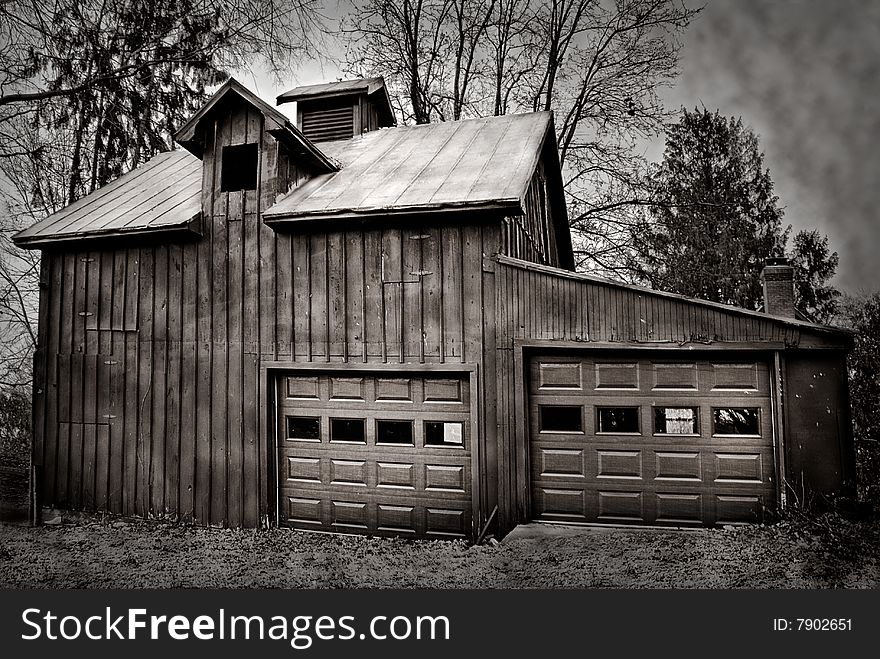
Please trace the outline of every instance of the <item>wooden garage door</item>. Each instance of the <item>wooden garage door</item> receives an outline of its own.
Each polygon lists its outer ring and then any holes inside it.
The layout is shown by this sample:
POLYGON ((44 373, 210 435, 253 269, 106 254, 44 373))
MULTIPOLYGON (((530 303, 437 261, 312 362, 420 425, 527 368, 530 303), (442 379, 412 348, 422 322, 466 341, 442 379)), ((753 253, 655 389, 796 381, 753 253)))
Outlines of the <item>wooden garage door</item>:
POLYGON ((688 525, 759 521, 774 500, 772 430, 768 366, 761 361, 720 357, 708 359, 555 357, 543 356, 530 359, 530 463, 533 518, 546 521, 688 525))
POLYGON ((471 516, 471 440, 469 422, 469 385, 466 377, 449 376, 375 375, 354 377, 344 374, 286 374, 278 380, 279 524, 297 528, 334 532, 421 537, 470 537, 471 516))

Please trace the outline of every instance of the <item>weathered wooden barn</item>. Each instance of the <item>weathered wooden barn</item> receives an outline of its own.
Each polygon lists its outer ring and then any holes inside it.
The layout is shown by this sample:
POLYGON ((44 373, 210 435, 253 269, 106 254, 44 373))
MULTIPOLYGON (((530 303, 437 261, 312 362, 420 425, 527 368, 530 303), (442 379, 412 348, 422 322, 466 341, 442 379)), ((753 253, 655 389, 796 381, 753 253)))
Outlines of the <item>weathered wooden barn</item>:
POLYGON ((15 236, 20 247, 42 250, 39 340, 35 363, 33 462, 41 506, 227 526, 279 525, 312 530, 474 539, 485 527, 501 535, 521 521, 698 525, 760 520, 787 497, 799 500, 852 493, 854 470, 845 363, 850 335, 796 318, 789 265, 774 263, 765 270, 766 314, 594 278, 575 272, 552 119, 548 112, 396 128, 383 81, 374 79, 298 88, 278 98, 298 102, 297 125, 234 81, 227 83, 175 136, 182 149, 165 153, 15 236))

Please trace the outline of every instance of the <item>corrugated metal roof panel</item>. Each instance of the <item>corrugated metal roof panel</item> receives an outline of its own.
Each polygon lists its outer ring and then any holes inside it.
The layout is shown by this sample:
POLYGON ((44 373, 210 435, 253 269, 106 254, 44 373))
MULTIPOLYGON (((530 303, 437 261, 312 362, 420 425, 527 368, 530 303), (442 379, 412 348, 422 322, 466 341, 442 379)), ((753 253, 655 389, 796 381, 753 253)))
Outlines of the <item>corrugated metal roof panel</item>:
POLYGON ((178 150, 159 154, 141 166, 15 235, 13 240, 22 247, 84 237, 116 235, 122 233, 184 228, 199 216, 201 209, 201 161, 186 151, 178 150))
POLYGON ((424 211, 459 208, 512 207, 520 206, 540 154, 540 150, 551 121, 551 113, 541 112, 398 128, 374 131, 345 141, 323 143, 322 148, 328 156, 342 163, 341 171, 319 177, 322 181, 296 188, 263 214, 269 220, 424 211))

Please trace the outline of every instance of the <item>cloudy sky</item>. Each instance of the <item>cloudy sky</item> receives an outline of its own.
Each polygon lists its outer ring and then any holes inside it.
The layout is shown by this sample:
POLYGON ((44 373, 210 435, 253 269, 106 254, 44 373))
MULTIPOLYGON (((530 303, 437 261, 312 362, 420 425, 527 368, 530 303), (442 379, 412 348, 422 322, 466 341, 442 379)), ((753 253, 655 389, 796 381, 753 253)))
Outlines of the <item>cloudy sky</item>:
MULTIPOLYGON (((785 220, 796 229, 816 228, 829 237, 832 248, 841 255, 836 285, 852 292, 880 289, 880 138, 880 16, 880 1, 866 0, 707 0, 707 7, 687 31, 681 59, 681 76, 676 86, 663 95, 671 108, 703 106, 739 117, 757 133, 780 200, 786 211, 785 220)), ((268 99, 292 86, 336 79, 340 73, 332 68, 307 67, 280 85, 261 79, 242 80, 268 99)), ((662 140, 648 153, 658 160, 662 155, 662 140)))
POLYGON ((794 229, 815 228, 826 234, 841 260, 835 284, 851 292, 880 289, 880 61, 880 1, 863 0, 710 0, 705 10, 687 32, 681 63, 681 75, 677 86, 665 95, 668 105, 691 107, 701 104, 726 114, 739 116, 758 133, 778 196, 794 229))

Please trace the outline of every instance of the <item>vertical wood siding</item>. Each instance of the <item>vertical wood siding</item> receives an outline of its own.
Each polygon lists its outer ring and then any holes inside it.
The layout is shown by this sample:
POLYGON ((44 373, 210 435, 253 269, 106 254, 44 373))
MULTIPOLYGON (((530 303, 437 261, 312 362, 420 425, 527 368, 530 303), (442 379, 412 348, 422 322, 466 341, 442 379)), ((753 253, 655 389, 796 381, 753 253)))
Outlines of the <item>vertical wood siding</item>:
POLYGON ((209 126, 205 153, 202 237, 198 242, 73 252, 43 252, 46 287, 42 298, 39 397, 35 412, 37 432, 34 457, 43 468, 42 497, 45 505, 137 516, 173 519, 205 525, 257 527, 267 518, 274 479, 269 458, 272 439, 257 405, 272 384, 259 377, 262 363, 276 361, 390 364, 411 363, 480 363, 484 339, 483 254, 498 252, 499 228, 468 225, 320 232, 307 235, 278 233, 259 222, 259 209, 307 174, 296 170, 274 139, 263 133, 259 113, 232 108, 209 126), (221 194, 215 156, 224 145, 260 141, 260 197, 253 191, 221 194))
POLYGON ((529 186, 524 202, 524 215, 505 217, 502 225, 502 252, 508 256, 544 265, 559 267, 561 262, 549 199, 543 161, 540 161, 529 186))

